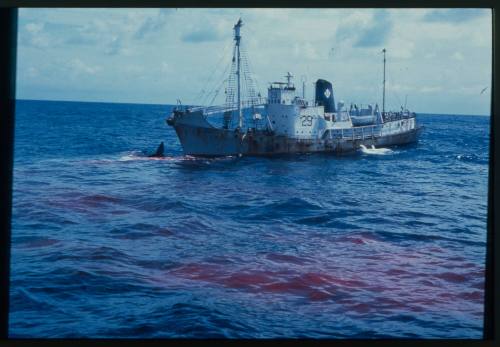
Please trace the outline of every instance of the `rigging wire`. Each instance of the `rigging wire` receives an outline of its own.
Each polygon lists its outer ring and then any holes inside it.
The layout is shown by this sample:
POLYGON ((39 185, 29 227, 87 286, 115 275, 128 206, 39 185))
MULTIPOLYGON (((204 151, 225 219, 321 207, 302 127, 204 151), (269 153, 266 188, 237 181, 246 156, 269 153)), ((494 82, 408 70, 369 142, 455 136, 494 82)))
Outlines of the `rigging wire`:
POLYGON ((205 93, 206 93, 206 89, 210 82, 212 82, 213 76, 214 78, 215 73, 221 64, 221 63, 224 59, 226 55, 226 52, 229 47, 231 43, 232 42, 227 42, 219 59, 215 67, 212 71, 212 72, 207 79, 200 92, 196 95, 196 100, 199 100, 203 98, 205 93))
MULTIPOLYGON (((256 93, 260 94, 261 90, 259 82, 255 77, 256 76, 250 76, 253 88, 256 93)), ((247 68, 248 71, 254 71, 253 68, 253 67, 249 59, 248 58, 248 54, 246 50, 246 45, 243 45, 244 55, 245 57, 245 61, 247 68)))
MULTIPOLYGON (((214 81, 213 85, 218 86, 224 81, 227 75, 228 69, 230 65, 226 65, 225 69, 222 72, 219 76, 221 76, 219 78, 215 79, 214 79, 213 83, 214 81), (216 81, 219 81, 222 80, 222 82, 217 82, 219 83, 215 84, 216 81)), ((211 96, 215 93, 217 94, 217 89, 213 89, 209 91, 211 92, 206 93, 204 97, 201 100, 203 104, 206 104, 209 100, 211 96)), ((208 106, 211 106, 213 102, 213 101, 209 103, 208 106)))
POLYGON ((219 85, 217 89, 215 89, 215 92, 213 97, 210 103, 209 102, 209 106, 212 106, 214 101, 217 97, 220 91, 223 87, 226 81, 227 80, 223 80, 219 85))

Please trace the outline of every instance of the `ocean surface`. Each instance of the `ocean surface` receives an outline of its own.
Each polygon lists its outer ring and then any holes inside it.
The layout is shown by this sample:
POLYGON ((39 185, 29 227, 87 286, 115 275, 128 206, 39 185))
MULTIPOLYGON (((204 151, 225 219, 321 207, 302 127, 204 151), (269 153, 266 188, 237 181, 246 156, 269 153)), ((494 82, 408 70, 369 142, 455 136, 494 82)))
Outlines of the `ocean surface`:
POLYGON ((12 231, 12 253, 10 337, 238 338, 482 338, 489 145, 489 116, 417 115, 425 128, 418 144, 394 149, 386 155, 358 154, 340 157, 326 154, 297 155, 274 158, 241 158, 197 159, 184 155, 173 129, 164 123, 171 106, 66 102, 18 101, 16 115, 12 231), (146 158, 164 140, 167 158, 146 158))

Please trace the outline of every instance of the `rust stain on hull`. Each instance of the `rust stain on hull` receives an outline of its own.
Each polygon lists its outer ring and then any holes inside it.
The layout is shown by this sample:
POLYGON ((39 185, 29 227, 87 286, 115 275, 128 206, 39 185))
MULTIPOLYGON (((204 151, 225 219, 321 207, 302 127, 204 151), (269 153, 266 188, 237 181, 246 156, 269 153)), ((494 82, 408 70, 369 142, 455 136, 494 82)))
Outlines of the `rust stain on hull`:
POLYGON ((417 141, 422 128, 418 127, 395 135, 373 136, 362 139, 300 139, 274 135, 264 131, 242 133, 234 130, 211 128, 202 128, 183 125, 174 127, 183 147, 185 154, 196 156, 226 156, 231 155, 268 156, 284 154, 322 152, 341 154, 355 152, 362 144, 366 146, 387 147, 412 143, 417 141))

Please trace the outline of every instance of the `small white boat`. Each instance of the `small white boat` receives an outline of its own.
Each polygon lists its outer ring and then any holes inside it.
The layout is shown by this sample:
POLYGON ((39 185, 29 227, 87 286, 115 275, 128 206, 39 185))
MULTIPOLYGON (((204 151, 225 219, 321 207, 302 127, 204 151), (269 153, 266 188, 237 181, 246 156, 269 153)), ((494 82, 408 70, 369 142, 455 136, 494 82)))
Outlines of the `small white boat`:
POLYGON ((366 154, 384 155, 393 153, 393 151, 391 149, 387 148, 375 148, 375 146, 371 144, 371 148, 367 148, 365 145, 361 144, 360 147, 361 151, 366 154))

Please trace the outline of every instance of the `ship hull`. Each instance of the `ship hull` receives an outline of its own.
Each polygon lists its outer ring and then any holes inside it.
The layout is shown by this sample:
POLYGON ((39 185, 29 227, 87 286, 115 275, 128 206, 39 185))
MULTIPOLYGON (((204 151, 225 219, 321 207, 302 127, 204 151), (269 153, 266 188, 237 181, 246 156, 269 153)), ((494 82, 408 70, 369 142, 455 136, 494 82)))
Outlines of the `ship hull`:
POLYGON ((178 124, 174 126, 185 154, 195 156, 230 156, 235 155, 258 156, 269 156, 283 154, 319 152, 329 152, 337 154, 346 154, 354 152, 359 149, 361 145, 380 147, 389 147, 408 144, 417 142, 422 128, 417 126, 409 129, 391 133, 369 134, 361 136, 348 136, 340 138, 308 139, 293 138, 285 136, 277 136, 265 131, 243 133, 233 130, 196 126, 185 124, 178 124))

